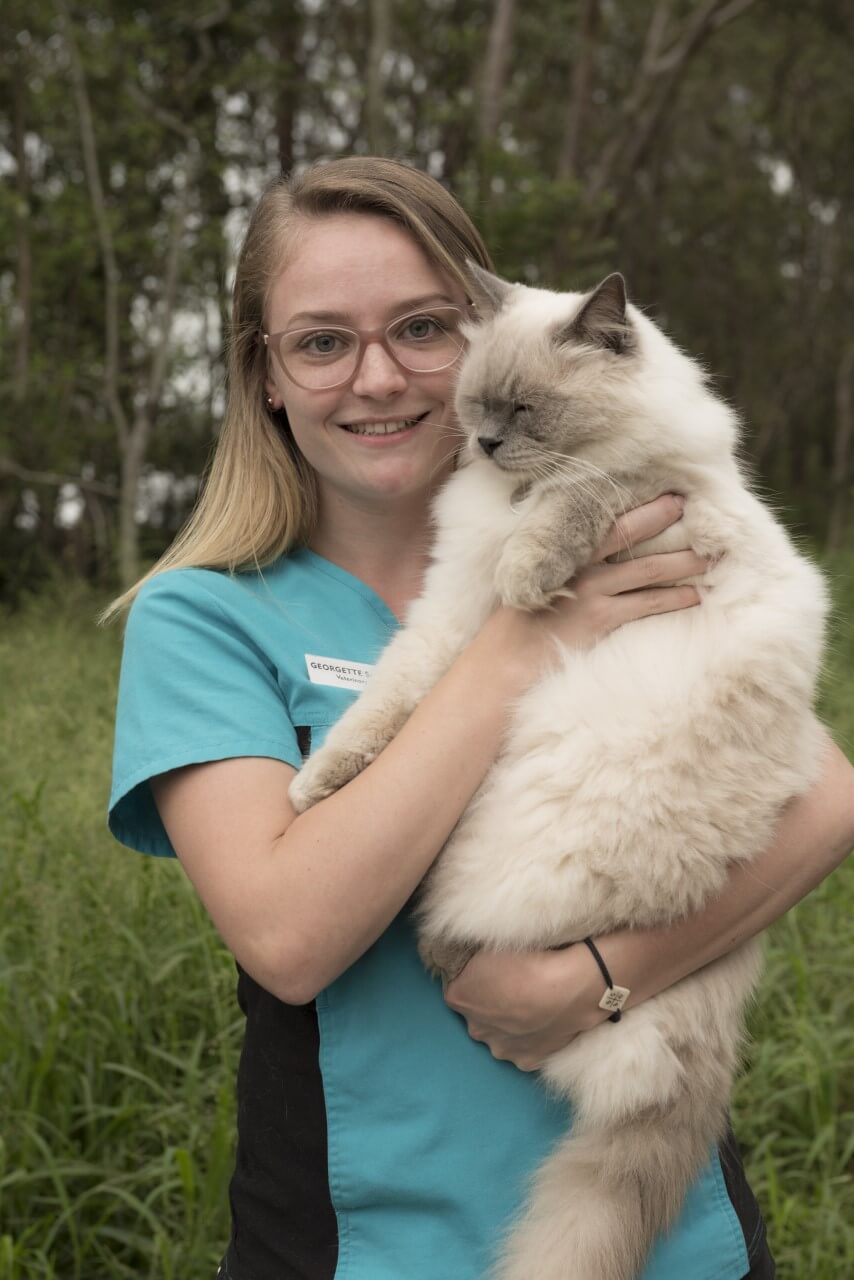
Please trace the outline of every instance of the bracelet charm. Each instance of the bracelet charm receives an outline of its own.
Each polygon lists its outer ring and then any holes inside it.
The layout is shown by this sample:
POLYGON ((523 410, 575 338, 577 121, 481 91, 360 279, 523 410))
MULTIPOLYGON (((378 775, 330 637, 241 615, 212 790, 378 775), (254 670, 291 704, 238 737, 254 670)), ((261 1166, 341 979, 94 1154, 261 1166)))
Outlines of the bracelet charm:
POLYGON ((631 994, 629 989, 619 986, 609 986, 599 1001, 599 1008, 611 1012, 620 1012, 631 994))

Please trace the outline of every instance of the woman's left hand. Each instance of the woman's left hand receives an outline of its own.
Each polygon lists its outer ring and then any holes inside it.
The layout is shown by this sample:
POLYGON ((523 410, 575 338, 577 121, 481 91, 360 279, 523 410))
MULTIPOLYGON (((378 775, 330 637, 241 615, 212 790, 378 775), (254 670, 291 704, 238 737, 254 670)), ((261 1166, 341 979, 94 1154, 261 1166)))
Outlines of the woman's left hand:
POLYGON ((444 992, 447 1005, 464 1017, 471 1037, 486 1044, 495 1058, 509 1061, 522 1071, 538 1070, 546 1058, 571 1042, 577 1034, 600 1023, 607 1015, 597 1008, 597 983, 585 948, 576 945, 561 951, 499 952, 479 951, 444 992))

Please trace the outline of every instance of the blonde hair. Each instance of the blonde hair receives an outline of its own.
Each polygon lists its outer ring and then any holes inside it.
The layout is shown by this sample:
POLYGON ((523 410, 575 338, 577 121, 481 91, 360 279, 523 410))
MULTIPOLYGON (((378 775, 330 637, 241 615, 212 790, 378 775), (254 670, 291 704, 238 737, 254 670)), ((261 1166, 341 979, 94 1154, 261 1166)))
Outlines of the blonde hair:
POLYGON ((149 572, 112 602, 102 617, 104 621, 127 607, 145 582, 170 568, 197 567, 237 570, 262 567, 310 538, 317 515, 317 491, 314 473, 294 443, 283 411, 272 413, 266 403, 267 354, 261 336, 269 287, 283 266, 299 220, 346 212, 360 212, 386 217, 406 228, 431 260, 467 291, 466 258, 491 270, 492 264, 480 235, 460 205, 435 179, 399 161, 378 157, 349 157, 316 164, 303 172, 277 178, 265 190, 254 210, 237 263, 227 363, 227 403, 221 432, 200 497, 185 527, 149 572))

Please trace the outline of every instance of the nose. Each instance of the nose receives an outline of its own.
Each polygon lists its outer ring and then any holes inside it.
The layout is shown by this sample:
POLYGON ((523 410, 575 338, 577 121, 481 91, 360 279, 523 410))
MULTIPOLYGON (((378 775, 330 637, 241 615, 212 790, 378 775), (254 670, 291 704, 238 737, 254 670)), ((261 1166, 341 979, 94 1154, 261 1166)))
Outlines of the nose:
POLYGON ((360 362, 351 387, 356 394, 371 398, 386 398, 397 394, 406 389, 407 381, 403 370, 396 363, 380 341, 376 340, 366 342, 361 354, 360 362))
POLYGON ((492 457, 495 452, 503 442, 500 438, 480 436, 477 438, 479 446, 488 457, 492 457))

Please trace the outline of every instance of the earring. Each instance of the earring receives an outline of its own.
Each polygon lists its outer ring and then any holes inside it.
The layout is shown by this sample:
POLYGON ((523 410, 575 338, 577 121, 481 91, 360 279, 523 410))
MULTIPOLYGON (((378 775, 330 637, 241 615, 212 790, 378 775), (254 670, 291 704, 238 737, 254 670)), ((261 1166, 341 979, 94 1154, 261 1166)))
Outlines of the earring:
POLYGON ((273 400, 271 396, 267 394, 267 398, 266 396, 268 406, 271 410, 273 407, 273 400))

